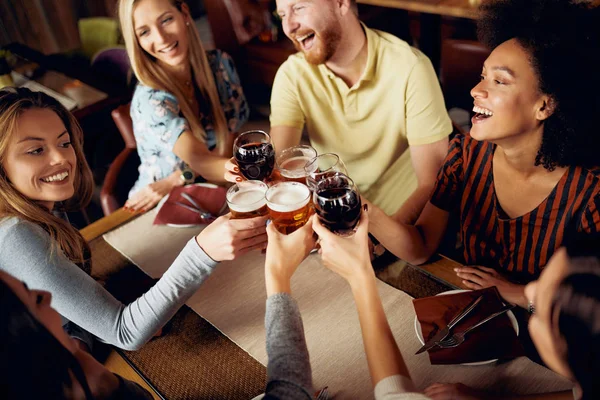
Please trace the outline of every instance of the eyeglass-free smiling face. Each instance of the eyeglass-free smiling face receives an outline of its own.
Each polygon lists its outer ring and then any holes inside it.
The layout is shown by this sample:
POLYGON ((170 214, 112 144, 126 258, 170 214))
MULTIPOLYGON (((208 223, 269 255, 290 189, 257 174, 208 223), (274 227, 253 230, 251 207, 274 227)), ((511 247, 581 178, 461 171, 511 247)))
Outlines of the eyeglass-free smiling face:
MULTIPOLYGON (((144 0, 136 3, 133 13, 133 23, 137 39, 142 49, 161 63, 167 66, 176 67, 183 65, 189 61, 189 41, 186 24, 189 18, 186 13, 180 11, 168 0, 144 0)), ((183 10, 187 10, 185 4, 183 10)))
POLYGON ((335 2, 328 0, 277 0, 277 12, 281 19, 284 32, 293 43, 298 51, 302 52, 308 62, 315 65, 327 62, 334 54, 341 40, 342 32, 342 27, 335 13, 335 2))
POLYGON ((542 128, 542 122, 552 114, 549 97, 540 92, 537 76, 534 69, 531 65, 529 53, 515 39, 511 39, 496 47, 485 62, 483 68, 480 82, 471 90, 471 94, 474 99, 474 109, 475 115, 472 119, 473 125, 470 133, 472 137, 478 140, 486 140, 494 142, 536 132, 542 128))
POLYGON ((70 135, 62 121, 55 112, 48 109, 29 109, 18 118, 16 129, 8 147, 2 165, 8 179, 15 188, 26 197, 51 210, 55 202, 67 200, 73 196, 77 161, 75 152, 71 144, 70 135))

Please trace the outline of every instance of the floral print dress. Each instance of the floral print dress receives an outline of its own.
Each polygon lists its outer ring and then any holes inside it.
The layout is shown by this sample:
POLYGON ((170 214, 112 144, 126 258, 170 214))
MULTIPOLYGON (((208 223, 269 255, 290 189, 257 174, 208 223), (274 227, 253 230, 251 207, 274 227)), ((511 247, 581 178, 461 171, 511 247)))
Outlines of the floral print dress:
MULTIPOLYGON (((129 193, 129 198, 146 185, 167 177, 176 170, 185 168, 185 162, 173 153, 174 145, 181 134, 185 131, 190 129, 188 122, 182 115, 177 98, 167 91, 157 90, 138 83, 133 96, 130 110, 139 157, 141 161, 138 179, 129 193)), ((229 55, 218 50, 212 50, 206 52, 209 63, 213 73, 222 108, 224 112, 230 133, 236 133, 249 118, 249 108, 242 90, 238 74, 235 69, 233 61, 229 55)), ((210 115, 204 115, 201 110, 200 121, 206 133, 206 144, 210 151, 216 146, 216 138, 210 115)))

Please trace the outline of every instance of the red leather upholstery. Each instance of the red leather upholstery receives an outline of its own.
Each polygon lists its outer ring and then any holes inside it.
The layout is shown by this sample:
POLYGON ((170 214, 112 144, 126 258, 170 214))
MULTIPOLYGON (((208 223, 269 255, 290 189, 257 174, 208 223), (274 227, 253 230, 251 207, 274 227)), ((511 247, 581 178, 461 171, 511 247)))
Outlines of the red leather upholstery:
POLYGON ((121 134, 125 143, 125 147, 112 163, 109 168, 104 180, 100 195, 101 204, 105 217, 124 205, 129 191, 137 179, 138 175, 138 168, 140 161, 137 152, 137 147, 133 130, 132 120, 129 113, 130 109, 130 103, 120 106, 110 113, 121 134))

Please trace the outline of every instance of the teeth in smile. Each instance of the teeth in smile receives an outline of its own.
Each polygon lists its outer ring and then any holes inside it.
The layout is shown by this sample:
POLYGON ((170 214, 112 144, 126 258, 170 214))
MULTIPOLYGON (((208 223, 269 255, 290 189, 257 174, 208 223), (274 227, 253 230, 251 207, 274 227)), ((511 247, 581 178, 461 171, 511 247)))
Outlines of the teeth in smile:
POLYGON ((176 42, 171 45, 167 47, 160 50, 159 52, 167 52, 171 50, 176 46, 177 42, 176 42))
POLYGON ((309 37, 313 35, 312 31, 311 33, 304 35, 300 37, 298 37, 295 39, 299 42, 302 42, 309 37))
POLYGON ((474 106, 473 108, 473 112, 490 116, 494 115, 492 111, 478 106, 474 106))
POLYGON ((42 181, 47 182, 63 181, 65 179, 69 176, 69 173, 67 172, 63 172, 46 178, 42 178, 42 181))

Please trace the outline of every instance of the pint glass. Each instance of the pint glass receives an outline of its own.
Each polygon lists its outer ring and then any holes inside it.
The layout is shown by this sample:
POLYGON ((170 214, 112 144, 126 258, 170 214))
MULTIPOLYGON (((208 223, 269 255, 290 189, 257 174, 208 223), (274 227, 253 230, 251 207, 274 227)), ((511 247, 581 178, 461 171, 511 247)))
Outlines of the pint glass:
POLYGON ((280 182, 270 187, 266 193, 266 199, 269 211, 270 218, 276 229, 281 233, 288 234, 293 232, 304 225, 309 220, 311 207, 310 198, 310 191, 306 185, 296 182, 280 182))
POLYGON ((361 199, 357 189, 353 181, 349 178, 341 173, 335 175, 321 180, 317 185, 313 195, 313 200, 316 212, 321 223, 334 233, 341 235, 351 235, 359 220, 361 215, 361 199))
POLYGON ((269 135, 265 132, 256 130, 245 132, 239 135, 236 139, 233 146, 233 153, 241 173, 246 179, 263 181, 270 176, 273 170, 275 162, 275 152, 269 135))
POLYGON ((226 197, 231 214, 231 219, 240 219, 251 218, 268 214, 265 195, 268 188, 266 184, 260 181, 252 180, 237 183, 229 188, 226 197))
POLYGON ((299 145, 283 150, 277 158, 277 165, 282 178, 287 181, 293 181, 305 184, 306 182, 306 173, 304 168, 309 161, 317 156, 317 151, 310 146, 304 145, 299 145))

